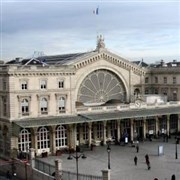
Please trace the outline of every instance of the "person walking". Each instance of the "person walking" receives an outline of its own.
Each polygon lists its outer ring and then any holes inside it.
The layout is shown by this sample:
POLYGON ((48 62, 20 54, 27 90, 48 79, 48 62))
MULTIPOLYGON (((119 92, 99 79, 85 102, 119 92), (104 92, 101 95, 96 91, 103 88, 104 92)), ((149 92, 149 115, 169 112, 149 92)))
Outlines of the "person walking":
POLYGON ((148 159, 147 162, 146 162, 148 170, 150 170, 151 169, 150 162, 148 159))
POLYGON ((145 155, 146 165, 149 160, 149 155, 147 154, 145 155))
POLYGON ((175 174, 173 174, 171 178, 171 180, 176 180, 175 174))
POLYGON ((137 166, 137 163, 138 159, 135 155, 134 160, 135 166, 137 166))
POLYGON ((138 154, 139 151, 139 145, 137 143, 136 150, 138 154))

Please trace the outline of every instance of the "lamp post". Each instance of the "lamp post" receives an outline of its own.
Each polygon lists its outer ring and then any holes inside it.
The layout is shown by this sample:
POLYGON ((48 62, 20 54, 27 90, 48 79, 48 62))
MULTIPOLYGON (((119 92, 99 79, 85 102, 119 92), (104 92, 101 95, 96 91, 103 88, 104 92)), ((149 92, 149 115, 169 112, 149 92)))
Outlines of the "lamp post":
POLYGON ((110 143, 108 142, 107 152, 108 154, 108 169, 112 169, 110 167, 110 151, 111 153, 110 143))
POLYGON ((79 172, 78 174, 79 169, 78 165, 78 161, 81 156, 82 159, 86 159, 87 157, 82 153, 79 154, 77 151, 76 149, 75 155, 73 155, 70 153, 69 152, 69 157, 66 159, 71 160, 74 158, 76 161, 76 170, 77 180, 78 180, 79 172))
POLYGON ((178 154, 177 149, 178 139, 176 137, 175 148, 175 159, 178 159, 178 154))

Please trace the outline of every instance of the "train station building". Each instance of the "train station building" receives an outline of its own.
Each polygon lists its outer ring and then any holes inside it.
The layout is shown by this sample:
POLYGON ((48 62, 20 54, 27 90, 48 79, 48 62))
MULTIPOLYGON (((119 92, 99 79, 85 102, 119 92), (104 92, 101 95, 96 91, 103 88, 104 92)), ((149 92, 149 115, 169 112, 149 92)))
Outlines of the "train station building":
POLYGON ((46 56, 33 57, 28 59, 23 59, 17 58, 6 63, 0 65, 0 156, 6 158, 10 158, 17 152, 28 152, 30 148, 35 148, 36 155, 40 155, 44 152, 51 154, 56 154, 59 150, 67 148, 75 149, 77 145, 79 146, 84 145, 88 146, 106 144, 107 141, 118 142, 126 137, 129 142, 137 139, 142 140, 150 136, 155 137, 164 134, 168 136, 174 133, 180 132, 180 62, 174 61, 167 63, 162 61, 158 64, 153 64, 149 65, 142 61, 130 61, 111 52, 106 47, 103 37, 101 35, 97 37, 97 44, 95 50, 87 52, 46 56))

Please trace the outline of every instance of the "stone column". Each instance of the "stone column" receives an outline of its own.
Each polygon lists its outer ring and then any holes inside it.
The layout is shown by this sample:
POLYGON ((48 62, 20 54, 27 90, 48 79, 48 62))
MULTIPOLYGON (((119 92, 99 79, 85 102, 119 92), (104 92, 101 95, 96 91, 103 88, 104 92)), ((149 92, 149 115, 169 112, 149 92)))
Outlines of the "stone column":
POLYGON ((88 142, 89 148, 91 146, 92 142, 92 136, 91 138, 92 134, 92 123, 90 123, 92 122, 88 123, 88 142))
POLYGON ((146 118, 143 118, 143 134, 144 138, 143 136, 144 140, 146 137, 146 128, 147 130, 146 125, 146 118))
POLYGON ((71 141, 72 148, 75 148, 77 144, 77 124, 74 124, 72 127, 72 143, 71 141))
POLYGON ((35 156, 35 150, 32 148, 30 148, 30 163, 32 168, 35 168, 35 160, 34 162, 35 156))
POLYGON ((37 128, 33 128, 32 130, 33 132, 32 133, 32 137, 31 135, 32 139, 32 143, 30 144, 32 144, 32 148, 34 148, 35 152, 35 156, 38 150, 37 143, 37 131, 38 129, 37 128))
POLYGON ((83 134, 82 131, 83 133, 82 128, 82 123, 79 127, 79 145, 82 144, 83 140, 83 134))
POLYGON ((102 176, 103 180, 110 180, 110 170, 102 170, 102 176))
POLYGON ((131 128, 130 126, 131 130, 131 139, 129 139, 133 141, 134 135, 134 131, 133 124, 134 126, 134 121, 135 120, 131 119, 131 126, 130 124, 131 128))
POLYGON ((103 143, 105 146, 106 142, 106 133, 107 121, 103 121, 103 143))
POLYGON ((51 130, 50 137, 50 150, 52 155, 55 155, 56 153, 56 142, 55 135, 56 131, 55 130, 55 126, 53 126, 51 130))
POLYGON ((58 180, 62 180, 62 160, 58 159, 56 160, 55 161, 55 179, 58 180))
POLYGON ((121 123, 121 120, 117 120, 117 138, 118 142, 119 142, 121 135, 121 125, 120 127, 121 123))
POLYGON ((158 116, 156 116, 155 121, 155 127, 156 133, 155 131, 156 135, 158 135, 159 127, 159 121, 158 116))
POLYGON ((77 149, 76 148, 76 135, 77 137, 76 133, 76 129, 75 131, 76 127, 77 126, 70 124, 68 126, 68 142, 69 148, 77 149))
POLYGON ((166 133, 169 137, 170 125, 170 115, 167 115, 167 127, 166 131, 167 131, 166 133))
POLYGON ((179 133, 180 131, 180 114, 178 114, 178 126, 177 129, 179 133))

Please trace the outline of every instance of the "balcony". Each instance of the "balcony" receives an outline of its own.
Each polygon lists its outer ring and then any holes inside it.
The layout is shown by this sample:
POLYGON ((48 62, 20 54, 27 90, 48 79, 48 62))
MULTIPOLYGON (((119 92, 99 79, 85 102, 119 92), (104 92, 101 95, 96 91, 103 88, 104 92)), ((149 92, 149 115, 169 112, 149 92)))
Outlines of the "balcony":
POLYGON ((81 114, 86 113, 96 113, 104 111, 105 112, 120 111, 137 110, 147 109, 165 108, 172 107, 172 106, 176 107, 180 106, 180 101, 169 101, 171 102, 161 103, 154 103, 152 104, 143 102, 137 105, 136 103, 124 104, 120 104, 109 106, 99 106, 87 107, 83 106, 76 108, 78 114, 79 113, 81 114))

